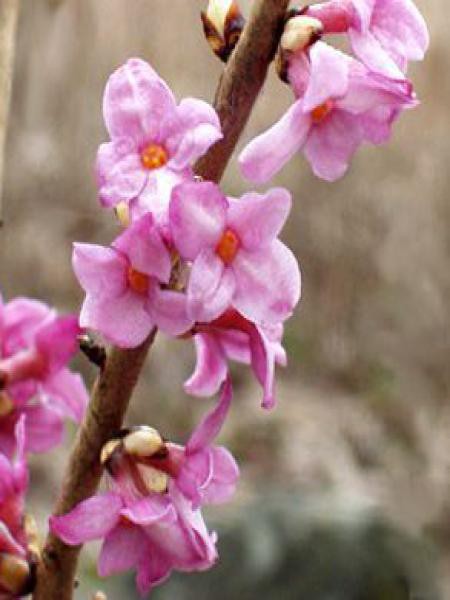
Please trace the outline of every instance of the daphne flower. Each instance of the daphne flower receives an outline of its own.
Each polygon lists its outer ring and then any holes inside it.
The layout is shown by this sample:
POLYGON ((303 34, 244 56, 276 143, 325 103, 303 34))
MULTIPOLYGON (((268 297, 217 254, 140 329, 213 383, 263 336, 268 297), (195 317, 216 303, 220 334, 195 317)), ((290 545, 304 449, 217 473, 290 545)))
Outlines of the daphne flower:
POLYGON ((102 452, 102 459, 108 471, 111 491, 96 495, 80 503, 69 514, 51 517, 50 525, 53 532, 69 545, 77 545, 93 539, 104 538, 98 565, 99 575, 105 576, 131 569, 137 570, 136 582, 140 593, 144 595, 167 578, 172 570, 187 571, 205 570, 213 565, 217 558, 216 535, 208 532, 198 507, 205 502, 214 502, 226 500, 234 490, 238 469, 227 450, 210 445, 222 424, 231 400, 231 388, 227 386, 218 405, 196 430, 185 448, 164 442, 159 434, 151 428, 137 428, 106 444, 102 452))
POLYGON ((17 424, 15 432, 15 447, 14 458, 10 460, 4 455, 0 453, 0 599, 11 600, 21 597, 29 593, 32 579, 28 558, 28 544, 27 535, 24 528, 24 498, 28 483, 28 473, 24 456, 24 443, 25 439, 24 417, 22 417, 17 424))
POLYGON ((291 65, 289 75, 298 99, 275 125, 249 143, 240 155, 239 161, 243 174, 251 181, 261 183, 266 182, 281 169, 296 152, 302 150, 316 175, 328 181, 333 181, 344 175, 352 156, 360 145, 365 141, 378 144, 388 140, 392 123, 403 109, 414 107, 417 103, 409 83, 404 81, 398 82, 370 72, 359 62, 321 42, 317 42, 310 51, 310 64, 304 55, 296 56, 291 65))
POLYGON ((168 289, 161 289, 161 283, 168 287, 171 271, 171 258, 154 223, 153 215, 147 214, 136 221, 115 240, 110 248, 95 245, 74 243, 73 266, 76 275, 86 294, 80 314, 80 324, 98 331, 109 341, 121 347, 135 347, 144 341, 155 326, 170 335, 178 335, 190 328, 192 321, 186 316, 185 295, 168 289))
POLYGON ((39 452, 46 451, 60 442, 64 432, 64 418, 68 417, 76 422, 81 422, 88 400, 88 395, 81 376, 68 370, 66 365, 77 349, 77 336, 79 332, 76 316, 58 317, 55 311, 40 302, 24 298, 17 298, 4 305, 0 299, 0 327, 2 336, 0 343, 0 377, 3 382, 3 389, 0 389, 0 451, 10 456, 15 445, 14 430, 21 415, 26 415, 25 436, 26 451, 39 452))
POLYGON ((204 101, 186 97, 178 106, 168 86, 146 62, 136 58, 129 60, 109 77, 106 87, 103 102, 104 119, 111 141, 100 146, 97 159, 97 170, 100 202, 105 206, 115 206, 122 202, 131 203, 133 212, 139 214, 151 210, 158 221, 163 221, 173 185, 192 177, 191 165, 213 144, 222 137, 219 119, 213 108, 204 101))
POLYGON ((187 290, 188 312, 195 321, 207 322, 216 318, 232 305, 247 318, 258 323, 269 323, 280 322, 290 316, 300 296, 300 275, 296 260, 291 252, 277 237, 289 213, 291 202, 289 193, 284 189, 276 188, 263 195, 248 193, 239 200, 224 197, 217 185, 210 182, 180 184, 174 189, 169 210, 171 235, 175 246, 183 258, 193 263, 187 290))
POLYGON ((429 35, 425 21, 412 0, 332 0, 308 7, 308 14, 322 21, 326 33, 348 32, 353 51, 370 69, 398 79, 403 79, 409 60, 422 60, 429 44, 429 35))
POLYGON ((197 356, 197 363, 193 374, 184 385, 185 392, 198 396, 210 396, 216 393, 228 374, 228 361, 232 360, 246 364, 250 364, 257 379, 263 388, 263 395, 262 406, 266 408, 272 408, 276 402, 274 389, 275 385, 275 364, 285 366, 287 361, 286 354, 280 342, 282 337, 283 327, 281 323, 273 326, 259 326, 247 320, 235 310, 228 310, 218 318, 207 324, 197 323, 193 329, 194 339, 197 356))

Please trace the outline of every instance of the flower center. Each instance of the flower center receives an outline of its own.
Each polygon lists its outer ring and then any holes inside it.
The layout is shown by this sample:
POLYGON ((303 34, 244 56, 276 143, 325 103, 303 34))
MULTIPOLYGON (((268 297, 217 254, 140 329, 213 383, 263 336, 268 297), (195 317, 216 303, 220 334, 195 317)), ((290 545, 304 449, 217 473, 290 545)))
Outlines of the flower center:
POLYGON ((240 241, 237 235, 230 229, 226 229, 218 243, 216 247, 216 253, 222 260, 226 265, 232 263, 239 249, 240 245, 240 241))
POLYGON ((14 408, 14 404, 9 395, 4 392, 0 392, 0 417, 4 417, 8 415, 12 412, 14 408))
POLYGON ((136 270, 130 266, 128 269, 127 277, 129 285, 135 292, 145 295, 148 291, 149 287, 149 276, 141 272, 136 270))
POLYGON ((168 155, 165 149, 161 145, 155 144, 150 144, 142 150, 141 155, 141 162, 144 168, 150 170, 157 169, 163 166, 167 163, 168 159, 168 155))
POLYGON ((333 107, 333 100, 326 100, 324 103, 314 108, 311 112, 311 117, 314 124, 317 124, 323 121, 325 118, 331 111, 333 107))

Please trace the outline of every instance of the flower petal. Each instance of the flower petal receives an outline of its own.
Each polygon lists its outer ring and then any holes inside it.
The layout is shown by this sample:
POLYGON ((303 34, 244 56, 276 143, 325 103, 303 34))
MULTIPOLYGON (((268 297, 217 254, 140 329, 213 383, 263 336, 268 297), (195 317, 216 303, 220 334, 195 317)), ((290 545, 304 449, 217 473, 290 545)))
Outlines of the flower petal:
POLYGON ((170 226, 174 244, 184 259, 194 260, 204 248, 214 248, 218 242, 225 226, 228 203, 217 185, 211 182, 186 182, 174 188, 169 209, 170 226))
POLYGON ((103 102, 103 112, 106 126, 111 138, 124 137, 131 138, 137 144, 148 143, 152 141, 159 142, 161 123, 175 111, 176 107, 174 98, 168 86, 146 62, 136 58, 131 58, 111 75, 106 85, 103 102))
POLYGON ((205 250, 198 255, 192 267, 187 291, 188 309, 188 313, 194 321, 205 322, 209 322, 224 312, 229 306, 231 302, 235 288, 235 278, 232 269, 225 266, 219 257, 213 251, 205 250))
POLYGON ((105 537, 114 528, 118 522, 123 503, 119 495, 110 492, 93 496, 81 502, 71 511, 65 515, 57 516, 51 516, 49 521, 51 531, 58 537, 67 544, 72 545, 78 545, 88 541, 105 537))
POLYGON ((112 244, 113 248, 121 253, 128 258, 129 264, 136 270, 147 275, 155 277, 161 282, 168 283, 170 278, 171 266, 171 262, 169 254, 157 229, 154 225, 154 220, 151 214, 147 214, 131 224, 112 244))
POLYGON ((238 236, 242 247, 248 250, 253 250, 267 246, 278 236, 288 216, 291 206, 291 195, 285 188, 274 188, 263 194, 258 194, 254 192, 244 194, 241 199, 230 203, 228 214, 228 225, 238 236))
POLYGON ((363 131, 358 122, 357 118, 343 111, 335 109, 332 114, 312 130, 304 148, 304 153, 316 176, 331 182, 336 180, 343 176, 347 170, 351 158, 363 140, 363 131))
POLYGON ((123 348, 132 348, 137 346, 145 340, 154 326, 154 322, 144 307, 145 298, 131 291, 127 291, 120 297, 108 299, 104 298, 98 298, 94 295, 87 295, 83 303, 80 315, 80 323, 83 327, 87 327, 96 330, 104 336, 106 340, 123 348))
POLYGON ((165 524, 169 524, 176 521, 177 516, 172 503, 167 496, 151 495, 128 506, 122 510, 121 514, 134 524, 144 526, 149 526, 155 523, 165 524))
POLYGON ((64 432, 64 424, 60 413, 54 409, 44 404, 27 406, 22 409, 23 414, 26 415, 26 448, 27 452, 40 453, 46 452, 62 443, 64 432))
POLYGON ((67 416, 76 422, 80 423, 84 415, 89 399, 88 393, 86 387, 82 378, 79 374, 70 372, 68 369, 63 369, 44 383, 43 387, 51 405, 58 409, 61 415, 67 416))
POLYGON ((207 397, 214 395, 218 390, 225 379, 228 371, 225 357, 221 347, 214 335, 206 333, 200 333, 194 336, 194 340, 197 360, 194 372, 191 376, 184 384, 184 390, 189 394, 207 397))
POLYGON ((270 323, 277 323, 286 319, 290 316, 300 297, 300 273, 296 259, 290 250, 279 240, 274 240, 270 246, 254 252, 240 251, 233 264, 233 269, 236 279, 236 288, 233 300, 234 307, 248 319, 259 324, 270 323))
POLYGON ((209 413, 205 417, 196 428, 190 437, 185 447, 186 455, 190 455, 203 449, 208 446, 210 446, 221 429, 228 413, 231 403, 233 395, 231 381, 228 377, 223 385, 218 403, 213 410, 209 413))
POLYGON ((310 117, 303 111, 303 99, 294 103, 277 123, 265 132, 250 141, 239 156, 239 164, 243 176, 254 183, 264 183, 271 179, 290 159, 302 146, 307 136, 311 123, 310 117))
POLYGON ((188 316, 186 294, 170 290, 161 290, 158 285, 153 291, 152 295, 147 304, 146 308, 157 327, 165 333, 171 336, 178 336, 184 333, 192 327, 194 320, 188 316))
POLYGON ((125 290, 127 285, 126 278, 127 261, 113 249, 101 246, 81 243, 75 243, 72 258, 72 263, 75 274, 84 290, 96 296, 105 296, 116 297, 122 294, 125 290))
POLYGON ((309 112, 330 99, 339 98, 345 95, 347 91, 349 83, 349 68, 350 58, 343 53, 322 42, 317 42, 311 48, 310 53, 311 69, 309 83, 303 100, 304 104, 304 111, 309 112))
POLYGON ((172 157, 168 165, 177 170, 183 169, 205 153, 211 145, 222 138, 222 134, 219 119, 213 107, 204 101, 192 98, 187 98, 182 100, 177 108, 177 114, 180 120, 180 129, 172 139, 167 139, 167 147, 172 150, 170 153, 172 157))
POLYGON ((115 206, 121 202, 128 202, 139 195, 145 185, 147 178, 147 174, 143 168, 136 148, 129 138, 120 138, 108 143, 101 144, 98 150, 96 162, 96 173, 99 192, 99 200, 102 205, 108 207, 115 206))
POLYGON ((131 569, 135 569, 147 544, 145 535, 140 527, 133 527, 128 524, 124 525, 119 524, 106 535, 98 561, 98 572, 101 577, 107 577, 131 569))

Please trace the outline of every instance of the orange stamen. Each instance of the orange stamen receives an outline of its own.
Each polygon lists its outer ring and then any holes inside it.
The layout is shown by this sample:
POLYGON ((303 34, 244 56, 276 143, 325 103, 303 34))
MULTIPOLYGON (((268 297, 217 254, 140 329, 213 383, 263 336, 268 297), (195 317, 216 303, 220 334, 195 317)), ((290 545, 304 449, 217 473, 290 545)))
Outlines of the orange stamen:
POLYGON ((227 265, 231 263, 234 259, 239 249, 240 241, 237 235, 230 229, 226 229, 218 243, 216 249, 216 253, 222 260, 227 265))
POLYGON ((166 164, 168 160, 168 155, 165 149, 161 145, 155 144, 150 144, 142 150, 141 155, 141 162, 144 168, 151 170, 160 168, 166 164))
POLYGON ((143 295, 147 293, 149 288, 149 276, 143 273, 136 270, 130 266, 128 269, 128 282, 131 288, 136 292, 143 295))
POLYGON ((314 108, 311 112, 311 117, 314 124, 320 123, 329 114, 333 107, 333 103, 332 100, 327 100, 322 104, 314 108))

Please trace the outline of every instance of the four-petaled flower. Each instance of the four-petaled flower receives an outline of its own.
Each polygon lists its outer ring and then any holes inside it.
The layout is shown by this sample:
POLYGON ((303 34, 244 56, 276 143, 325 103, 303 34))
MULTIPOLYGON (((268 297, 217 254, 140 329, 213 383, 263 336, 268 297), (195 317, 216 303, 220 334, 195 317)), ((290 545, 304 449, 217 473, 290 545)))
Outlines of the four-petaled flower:
POLYGON ((238 200, 225 197, 213 182, 182 183, 173 190, 169 211, 171 237, 176 248, 184 260, 193 261, 187 291, 187 306, 189 315, 196 321, 207 322, 216 318, 232 305, 245 317, 259 324, 277 323, 289 317, 300 297, 300 275, 296 259, 292 253, 277 237, 288 215, 291 205, 290 195, 285 189, 275 188, 264 194, 248 193, 238 200))

